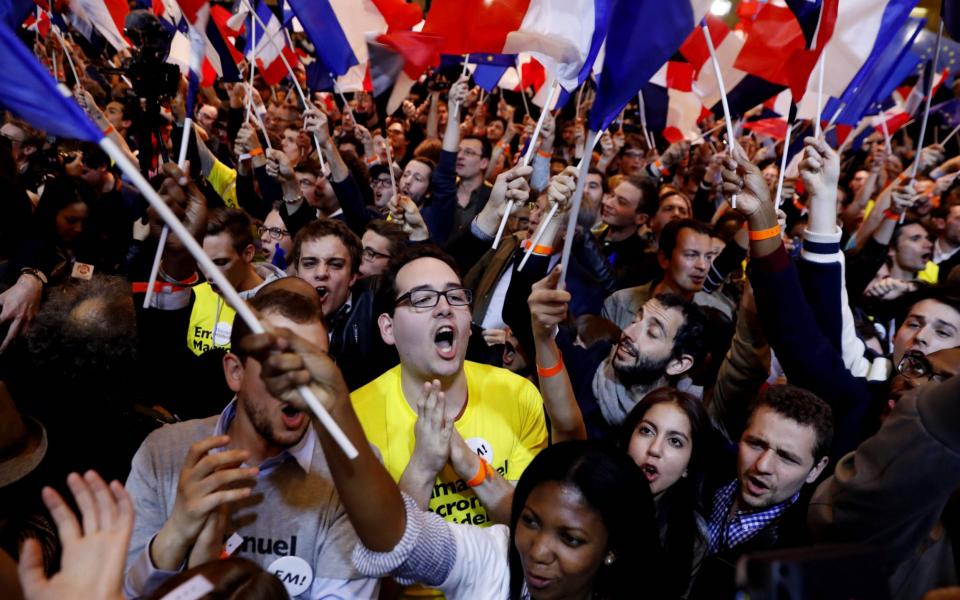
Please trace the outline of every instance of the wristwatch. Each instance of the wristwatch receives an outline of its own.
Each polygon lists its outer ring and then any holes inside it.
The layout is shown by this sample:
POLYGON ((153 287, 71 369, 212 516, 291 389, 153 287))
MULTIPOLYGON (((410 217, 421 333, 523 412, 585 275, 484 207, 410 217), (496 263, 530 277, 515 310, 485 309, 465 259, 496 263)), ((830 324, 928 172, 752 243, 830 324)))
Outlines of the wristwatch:
POLYGON ((20 270, 20 274, 22 275, 26 274, 35 277, 40 281, 42 285, 46 285, 48 281, 47 277, 45 276, 43 272, 35 268, 29 267, 25 267, 20 270))

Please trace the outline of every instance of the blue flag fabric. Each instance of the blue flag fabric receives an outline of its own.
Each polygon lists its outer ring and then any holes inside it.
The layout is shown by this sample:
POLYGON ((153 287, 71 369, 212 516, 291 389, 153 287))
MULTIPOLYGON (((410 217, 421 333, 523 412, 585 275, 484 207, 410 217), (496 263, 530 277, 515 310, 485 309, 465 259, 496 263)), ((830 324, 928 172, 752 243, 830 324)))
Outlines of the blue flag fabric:
POLYGON ((844 108, 837 118, 836 122, 856 126, 863 117, 874 112, 877 104, 882 102, 890 96, 894 90, 918 65, 920 58, 911 50, 925 23, 925 19, 909 18, 905 24, 892 36, 884 47, 879 47, 879 38, 870 57, 839 98, 829 98, 822 113, 824 118, 831 118, 838 109, 844 108))
POLYGON ((55 136, 76 139, 95 143, 100 141, 104 136, 72 98, 63 95, 52 76, 37 60, 5 24, 0 24, 0 105, 33 126, 55 136))
POLYGON ((942 124, 949 127, 954 127, 960 123, 960 98, 950 100, 931 107, 931 113, 936 114, 940 119, 942 124))
POLYGON ((474 82, 484 90, 489 93, 496 87, 503 76, 510 67, 506 66, 478 65, 473 74, 474 82))
POLYGON ((337 18, 336 14, 327 0, 288 0, 289 5, 300 22, 305 32, 315 47, 318 57, 330 70, 335 75, 340 76, 345 74, 352 67, 358 63, 356 56, 337 18))
POLYGON ((20 27, 31 11, 36 5, 33 0, 0 0, 0 19, 10 28, 14 30, 20 27))
MULTIPOLYGON (((941 50, 937 62, 937 72, 948 69, 948 75, 943 84, 950 86, 960 70, 960 44, 945 37, 941 41, 941 50)), ((917 36, 911 51, 922 61, 931 60, 935 51, 936 41, 936 33, 924 28, 917 36)))
POLYGON ((667 2, 659 0, 616 0, 612 6, 607 34, 604 60, 595 100, 589 115, 589 129, 596 131, 606 128, 617 116, 622 108, 636 96, 637 92, 676 51, 705 13, 708 3, 697 0, 674 0, 667 2))

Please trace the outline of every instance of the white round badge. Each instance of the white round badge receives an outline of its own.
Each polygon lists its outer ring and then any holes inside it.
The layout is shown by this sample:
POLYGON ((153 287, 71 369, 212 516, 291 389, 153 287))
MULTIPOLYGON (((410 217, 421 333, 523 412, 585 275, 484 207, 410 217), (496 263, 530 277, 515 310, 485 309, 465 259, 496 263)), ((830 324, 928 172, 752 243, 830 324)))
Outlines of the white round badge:
POLYGON ((284 556, 276 560, 268 567, 267 571, 277 577, 283 584, 291 597, 295 597, 309 589, 313 580, 313 574, 312 569, 308 563, 303 559, 297 556, 284 556))
POLYGON ((465 440, 467 445, 481 458, 491 465, 494 463, 494 451, 492 445, 484 439, 479 437, 473 437, 465 440))
POLYGON ((225 346, 230 343, 230 340, 232 332, 232 323, 226 322, 218 322, 214 328, 213 335, 213 340, 214 346, 218 347, 225 346))

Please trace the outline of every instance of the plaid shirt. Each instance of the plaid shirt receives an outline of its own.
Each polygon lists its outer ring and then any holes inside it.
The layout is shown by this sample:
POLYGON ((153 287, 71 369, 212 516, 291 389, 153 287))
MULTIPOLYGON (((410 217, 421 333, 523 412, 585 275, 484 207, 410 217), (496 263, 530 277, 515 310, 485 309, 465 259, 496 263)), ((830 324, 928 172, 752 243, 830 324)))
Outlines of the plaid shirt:
POLYGON ((717 491, 713 499, 713 506, 708 523, 709 542, 708 555, 712 555, 735 547, 749 540, 766 527, 777 520, 799 497, 799 491, 786 501, 759 511, 735 511, 733 515, 728 517, 738 488, 738 481, 735 480, 717 491))

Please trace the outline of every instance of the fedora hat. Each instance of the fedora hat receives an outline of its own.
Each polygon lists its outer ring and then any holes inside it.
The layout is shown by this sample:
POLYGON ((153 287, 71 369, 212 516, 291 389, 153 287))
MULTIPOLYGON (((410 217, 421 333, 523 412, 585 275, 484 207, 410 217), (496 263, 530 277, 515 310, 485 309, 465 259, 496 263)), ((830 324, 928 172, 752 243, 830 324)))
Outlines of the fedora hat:
POLYGON ((46 454, 48 443, 46 431, 42 424, 34 418, 22 415, 17 411, 6 385, 0 381, 0 488, 10 485, 32 472, 40 463, 46 454))

